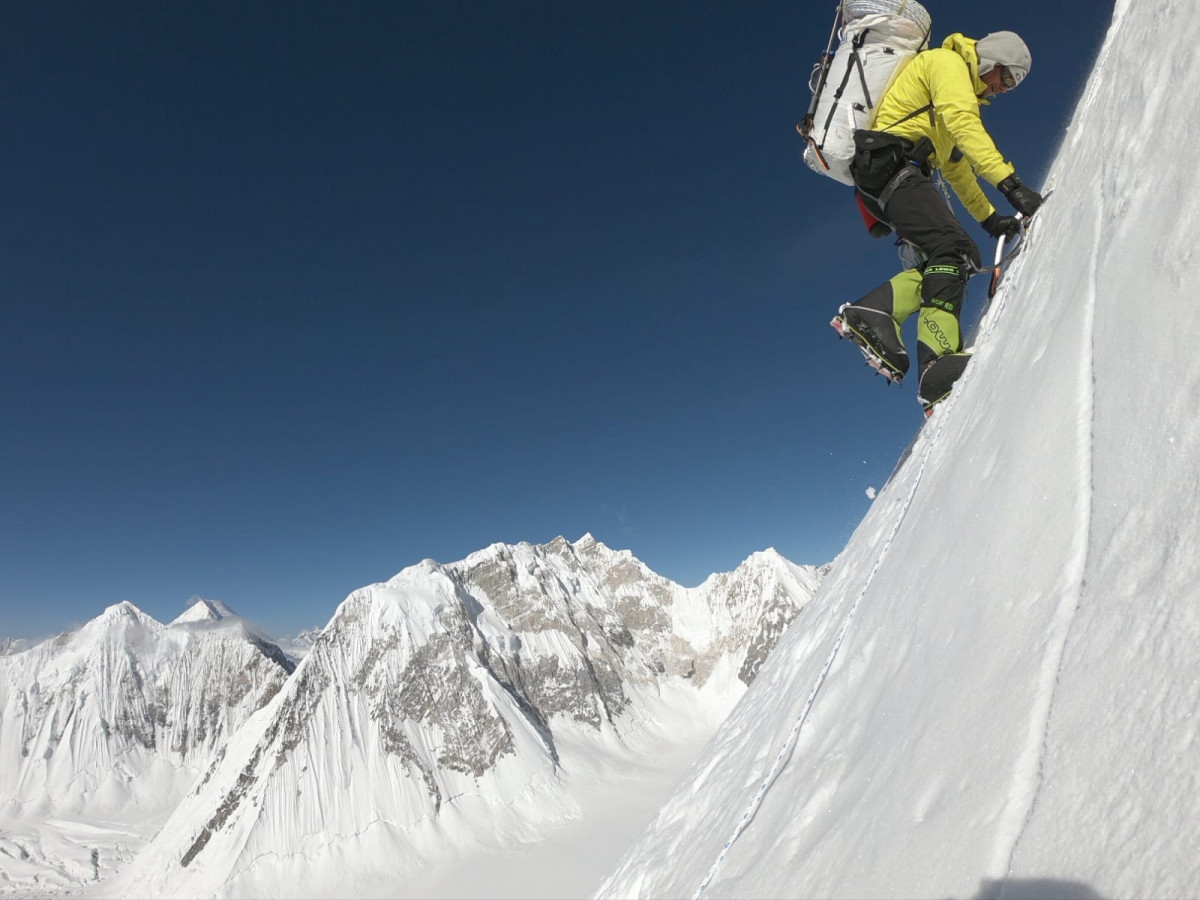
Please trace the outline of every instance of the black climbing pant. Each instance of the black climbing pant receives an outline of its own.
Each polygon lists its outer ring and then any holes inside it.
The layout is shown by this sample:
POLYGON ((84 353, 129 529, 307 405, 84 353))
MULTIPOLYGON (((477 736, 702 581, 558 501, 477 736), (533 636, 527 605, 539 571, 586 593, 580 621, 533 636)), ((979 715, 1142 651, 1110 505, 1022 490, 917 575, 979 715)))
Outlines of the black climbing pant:
MULTIPOLYGON (((913 148, 910 142, 894 139, 877 141, 877 149, 866 149, 862 141, 850 169, 868 210, 893 228, 898 236, 920 249, 928 259, 922 269, 921 306, 931 314, 924 317, 919 332, 918 365, 922 366, 935 357, 959 351, 961 347, 959 316, 972 268, 982 265, 979 248, 966 232, 925 170, 907 159, 913 148)), ((883 133, 859 132, 858 135, 878 135, 883 133)))

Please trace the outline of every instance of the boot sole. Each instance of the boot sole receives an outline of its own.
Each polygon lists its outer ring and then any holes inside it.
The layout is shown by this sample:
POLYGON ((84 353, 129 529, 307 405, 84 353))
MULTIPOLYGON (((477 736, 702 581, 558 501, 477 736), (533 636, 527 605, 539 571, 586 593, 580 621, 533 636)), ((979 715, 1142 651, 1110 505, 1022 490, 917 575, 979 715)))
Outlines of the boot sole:
POLYGON ((931 415, 934 407, 943 401, 952 393, 954 386, 962 375, 970 361, 972 354, 967 353, 961 352, 951 355, 957 358, 961 358, 962 362, 962 367, 955 378, 943 393, 932 399, 928 399, 920 394, 920 388, 918 388, 918 399, 925 412, 927 418, 931 415))

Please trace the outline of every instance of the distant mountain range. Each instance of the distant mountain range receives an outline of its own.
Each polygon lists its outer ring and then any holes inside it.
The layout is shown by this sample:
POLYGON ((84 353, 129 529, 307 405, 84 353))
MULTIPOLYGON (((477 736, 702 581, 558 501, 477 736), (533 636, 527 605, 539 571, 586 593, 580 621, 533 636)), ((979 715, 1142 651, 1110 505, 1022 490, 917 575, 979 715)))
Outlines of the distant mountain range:
POLYGON ((348 871, 401 874, 437 858, 441 847, 515 829, 528 835, 577 811, 560 778, 565 759, 581 747, 602 750, 661 728, 652 712, 670 692, 671 702, 727 709, 744 692, 784 630, 812 598, 824 571, 792 564, 772 550, 754 554, 736 570, 688 590, 654 573, 628 552, 613 551, 588 535, 573 544, 561 537, 544 546, 497 544, 449 566, 427 561, 350 595, 323 630, 302 633, 284 649, 255 635, 231 609, 204 599, 166 626, 126 603, 115 606, 80 630, 0 660, 0 822, 61 815, 106 816, 135 806, 175 812, 113 887, 132 895, 254 894, 288 882, 313 890, 332 871, 343 892, 348 871), (378 847, 394 848, 382 864, 378 847))
POLYGON ((305 657, 311 650, 322 630, 322 626, 304 629, 295 634, 277 638, 275 642, 291 660, 297 663, 305 657))

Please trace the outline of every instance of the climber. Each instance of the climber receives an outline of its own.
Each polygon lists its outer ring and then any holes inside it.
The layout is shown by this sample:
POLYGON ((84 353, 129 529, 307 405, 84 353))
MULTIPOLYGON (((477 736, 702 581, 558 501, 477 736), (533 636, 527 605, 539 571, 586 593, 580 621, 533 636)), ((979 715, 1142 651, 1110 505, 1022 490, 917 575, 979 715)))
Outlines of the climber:
POLYGON ((873 366, 891 380, 899 381, 910 367, 900 325, 918 310, 918 398, 927 412, 948 394, 970 357, 962 351, 959 317, 969 276, 982 265, 978 247, 962 227, 930 178, 933 169, 939 169, 967 210, 992 237, 1013 236, 1021 230, 1020 219, 997 212, 976 180, 981 177, 997 188, 1019 214, 1030 217, 1040 206, 1043 198, 1019 179, 1012 164, 1004 159, 981 122, 980 106, 1020 85, 1031 69, 1031 54, 1018 34, 1001 30, 976 41, 956 32, 940 48, 919 52, 901 72, 881 100, 873 129, 854 132, 856 150, 850 166, 863 216, 874 235, 892 230, 917 253, 918 266, 904 271, 854 303, 842 305, 831 325, 858 345, 873 366), (886 227, 872 226, 872 218, 886 227))

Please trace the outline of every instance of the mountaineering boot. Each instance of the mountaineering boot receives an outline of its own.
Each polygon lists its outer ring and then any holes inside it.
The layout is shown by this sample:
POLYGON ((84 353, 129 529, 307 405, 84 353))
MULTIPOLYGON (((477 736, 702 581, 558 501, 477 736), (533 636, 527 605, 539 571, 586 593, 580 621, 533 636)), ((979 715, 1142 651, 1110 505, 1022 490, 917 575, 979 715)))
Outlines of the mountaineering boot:
POLYGON ((963 352, 959 314, 965 293, 967 267, 947 264, 931 265, 924 268, 921 306, 918 317, 918 355, 920 375, 918 387, 918 397, 927 417, 934 406, 948 395, 953 385, 964 371, 970 355, 963 352))
POLYGON ((963 373, 972 354, 960 352, 935 357, 922 366, 918 387, 918 397, 927 417, 931 414, 933 406, 948 396, 954 384, 963 373))
POLYGON ((852 304, 844 304, 830 323, 840 336, 848 338, 860 349, 869 365, 891 382, 900 382, 909 368, 909 358, 902 341, 899 325, 888 312, 852 304))
POLYGON ((910 365, 901 334, 901 325, 919 309, 921 303, 922 275, 918 269, 908 269, 896 275, 853 303, 843 305, 831 323, 841 337, 848 337, 860 349, 870 366, 887 379, 888 383, 900 381, 910 365))

